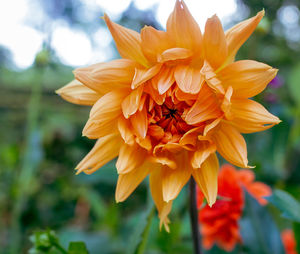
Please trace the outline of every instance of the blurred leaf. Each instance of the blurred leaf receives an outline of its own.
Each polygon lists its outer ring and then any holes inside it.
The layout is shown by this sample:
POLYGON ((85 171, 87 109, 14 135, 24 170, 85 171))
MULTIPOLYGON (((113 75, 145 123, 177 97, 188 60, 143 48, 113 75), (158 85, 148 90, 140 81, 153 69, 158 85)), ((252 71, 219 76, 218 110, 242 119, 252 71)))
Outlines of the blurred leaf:
POLYGON ((152 203, 148 208, 142 215, 140 219, 138 224, 136 226, 136 230, 133 235, 131 239, 131 243, 127 249, 127 254, 133 254, 131 253, 140 254, 144 253, 151 225, 152 219, 154 215, 155 211, 155 207, 152 203))
POLYGON ((245 196, 246 205, 244 211, 244 218, 240 221, 241 227, 241 233, 244 245, 247 250, 246 253, 253 254, 270 254, 268 253, 277 254, 285 254, 281 239, 280 233, 277 228, 266 207, 259 204, 253 197, 246 193, 245 196))
POLYGON ((71 254, 88 254, 88 251, 84 242, 70 242, 68 249, 68 253, 71 254))
POLYGON ((291 220, 294 221, 300 222, 300 205, 298 201, 294 199, 291 195, 284 191, 278 189, 274 191, 272 196, 271 196, 266 199, 281 211, 283 217, 291 220))
POLYGON ((300 107, 300 63, 298 63, 292 70, 290 74, 288 82, 290 94, 291 96, 300 107))

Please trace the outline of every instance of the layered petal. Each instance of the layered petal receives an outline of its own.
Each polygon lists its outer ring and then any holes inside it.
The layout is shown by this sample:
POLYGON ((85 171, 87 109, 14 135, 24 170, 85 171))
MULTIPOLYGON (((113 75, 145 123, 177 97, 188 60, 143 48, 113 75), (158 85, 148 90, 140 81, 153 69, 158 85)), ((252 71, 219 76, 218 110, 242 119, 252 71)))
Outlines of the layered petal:
POLYGON ((185 121, 189 124, 195 124, 199 123, 212 119, 218 118, 222 113, 218 104, 217 99, 215 95, 211 90, 211 89, 206 86, 203 86, 199 94, 196 102, 195 103, 187 113, 185 117, 185 121))
POLYGON ((119 174, 125 174, 130 172, 144 163, 144 161, 147 155, 147 151, 139 146, 139 145, 135 143, 136 144, 130 145, 126 144, 122 144, 120 150, 118 159, 116 165, 117 170, 119 174))
POLYGON ((78 68, 74 71, 75 78, 81 82, 86 86, 99 93, 100 94, 104 94, 113 90, 121 88, 126 88, 130 89, 130 84, 134 76, 136 64, 132 61, 127 59, 118 59, 105 63, 100 63, 92 65, 88 67, 78 68))
POLYGON ((158 62, 162 62, 161 63, 169 61, 181 60, 186 59, 192 56, 193 54, 193 52, 191 50, 183 48, 172 48, 165 50, 158 58, 158 62))
POLYGON ((116 202, 121 202, 127 199, 127 197, 131 195, 131 194, 137 187, 145 178, 153 167, 153 165, 147 161, 141 165, 128 173, 119 175, 117 184, 116 189, 115 196, 116 202))
POLYGON ((160 71, 152 80, 152 85, 158 90, 159 94, 160 95, 164 94, 173 84, 175 82, 174 73, 174 68, 163 66, 160 71))
POLYGON ((257 26, 264 15, 264 10, 259 12, 258 11, 257 15, 238 24, 227 30, 225 34, 228 47, 228 57, 227 61, 228 63, 233 62, 236 54, 239 49, 249 37, 253 32, 257 26))
POLYGON ((245 98, 249 98, 254 96, 258 94, 264 90, 268 84, 276 75, 278 70, 271 67, 265 64, 258 62, 250 60, 241 60, 228 65, 217 73, 217 77, 221 82, 224 88, 227 89, 230 85, 233 89, 233 97, 245 98))
POLYGON ((82 171, 86 173, 86 174, 90 174, 94 172, 111 160, 115 158, 118 154, 120 149, 121 141, 120 135, 117 133, 112 133, 97 140, 96 144, 93 148, 80 163, 76 166, 77 174, 81 173, 82 171))
POLYGON ((174 76, 178 86, 182 91, 186 93, 195 94, 199 93, 204 81, 204 78, 200 72, 200 69, 196 69, 191 67, 187 65, 178 65, 175 70, 174 76))
POLYGON ((123 138, 124 142, 129 145, 133 145, 135 141, 134 140, 135 138, 133 133, 132 128, 130 121, 126 119, 123 117, 119 117, 118 122, 118 129, 122 138, 123 138))
POLYGON ((232 126, 226 123, 222 122, 218 125, 218 129, 211 135, 217 147, 217 151, 229 162, 239 167, 248 167, 247 150, 246 143, 242 135, 232 126))
POLYGON ((141 47, 142 47, 142 51, 149 61, 153 63, 157 62, 158 59, 163 52, 168 49, 174 47, 174 43, 171 40, 168 35, 165 31, 160 31, 150 26, 145 26, 141 31, 141 38, 142 42, 141 47))
POLYGON ((200 168, 202 164, 206 161, 211 154, 215 153, 216 149, 216 147, 214 143, 207 141, 201 141, 197 143, 196 151, 193 154, 191 158, 191 163, 192 167, 196 169, 200 168))
POLYGON ((122 114, 121 108, 121 104, 123 100, 126 95, 126 91, 122 90, 116 90, 106 94, 97 101, 91 110, 89 118, 83 130, 83 135, 88 137, 92 139, 98 138, 104 136, 108 134, 117 127, 117 118, 122 114))
POLYGON ((280 122, 279 118, 275 116, 270 113, 260 104, 252 100, 246 99, 236 99, 232 101, 230 109, 233 119, 229 123, 233 125, 239 131, 243 133, 251 133, 268 129, 272 127, 280 122))
POLYGON ((211 153, 207 159, 201 164, 201 168, 198 168, 192 171, 193 178, 194 178, 197 184, 201 190, 207 201, 209 206, 212 206, 215 202, 217 197, 218 187, 218 178, 219 164, 218 159, 215 153, 211 153))
POLYGON ((136 135, 137 136, 143 139, 145 139, 147 132, 148 128, 148 124, 147 113, 145 106, 142 111, 139 111, 135 114, 130 117, 130 120, 136 135))
POLYGON ((134 89, 138 87, 144 83, 149 80, 153 77, 160 71, 161 65, 162 64, 157 64, 149 68, 143 68, 145 69, 137 68, 135 70, 135 74, 132 81, 131 88, 134 89))
POLYGON ((181 190, 187 182, 189 179, 191 175, 191 169, 188 163, 186 154, 185 153, 181 153, 176 156, 176 162, 177 166, 176 169, 172 169, 166 166, 163 167, 162 185, 163 191, 163 201, 168 202, 175 199, 178 195, 181 190))
POLYGON ((125 118, 129 118, 131 115, 135 114, 138 109, 140 105, 141 98, 143 93, 143 86, 141 86, 136 89, 132 91, 131 92, 123 101, 122 104, 122 111, 125 118))
POLYGON ((146 67, 150 65, 148 61, 143 54, 141 47, 141 38, 140 34, 130 29, 126 28, 111 21, 107 15, 104 15, 104 19, 113 37, 116 44, 116 46, 122 58, 130 59, 135 61, 146 67))
POLYGON ((91 106, 103 95, 97 92, 96 92, 85 86, 80 82, 78 80, 74 80, 69 83, 63 87, 57 90, 56 93, 60 95, 61 97, 69 102, 76 104, 83 105, 87 105, 91 106))
POLYGON ((203 39, 205 52, 205 57, 206 59, 214 69, 216 69, 222 65, 225 61, 227 57, 227 44, 224 32, 222 26, 221 22, 218 17, 215 15, 213 16, 207 20, 205 27, 205 31, 203 39))

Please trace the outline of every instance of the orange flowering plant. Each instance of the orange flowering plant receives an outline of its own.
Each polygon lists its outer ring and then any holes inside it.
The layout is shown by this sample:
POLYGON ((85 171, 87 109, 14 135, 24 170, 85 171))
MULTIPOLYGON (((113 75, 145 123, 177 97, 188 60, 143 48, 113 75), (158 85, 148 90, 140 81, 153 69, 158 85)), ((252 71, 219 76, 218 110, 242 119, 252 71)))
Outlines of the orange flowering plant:
POLYGON ((200 189, 197 189, 197 206, 199 211, 198 218, 201 230, 203 246, 204 248, 209 249, 216 243, 220 247, 228 252, 233 250, 237 243, 242 243, 242 238, 240 232, 239 221, 241 218, 245 204, 244 189, 258 201, 260 205, 267 205, 267 200, 263 198, 269 196, 272 194, 271 188, 264 183, 255 181, 255 176, 253 172, 248 169, 237 170, 231 165, 227 164, 222 166, 218 177, 218 194, 219 198, 212 207, 203 204, 204 197, 200 189))
POLYGON ((250 98, 262 92, 270 81, 276 76, 277 70, 265 64, 251 60, 235 61, 235 55, 254 30, 264 15, 264 10, 255 16, 236 25, 224 33, 219 17, 215 15, 207 20, 203 34, 183 1, 177 0, 173 11, 168 19, 166 31, 162 31, 146 26, 139 33, 112 22, 106 14, 104 18, 122 58, 105 63, 100 63, 74 70, 75 80, 57 91, 64 99, 73 103, 93 106, 90 112, 90 116, 83 130, 83 135, 97 140, 93 149, 76 167, 78 173, 83 172, 91 174, 108 162, 118 156, 116 165, 119 176, 115 196, 117 202, 124 201, 149 174, 151 194, 158 211, 161 223, 168 231, 169 215, 174 200, 191 177, 193 177, 210 206, 215 203, 217 195, 217 184, 219 165, 216 152, 223 156, 227 161, 239 167, 249 168, 248 164, 246 143, 241 133, 249 133, 266 130, 281 121, 270 113, 261 105, 250 98))

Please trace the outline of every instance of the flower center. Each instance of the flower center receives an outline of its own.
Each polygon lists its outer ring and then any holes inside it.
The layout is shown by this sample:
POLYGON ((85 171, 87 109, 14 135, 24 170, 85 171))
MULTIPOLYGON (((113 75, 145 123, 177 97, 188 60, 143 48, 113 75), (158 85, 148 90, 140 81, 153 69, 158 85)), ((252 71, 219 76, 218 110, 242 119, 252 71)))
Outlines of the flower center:
POLYGON ((148 116, 150 120, 150 124, 148 130, 148 135, 155 141, 159 143, 178 142, 184 133, 194 127, 189 125, 183 120, 185 113, 190 107, 186 102, 180 101, 174 102, 171 97, 167 97, 163 105, 155 105, 151 111, 150 111, 148 116))

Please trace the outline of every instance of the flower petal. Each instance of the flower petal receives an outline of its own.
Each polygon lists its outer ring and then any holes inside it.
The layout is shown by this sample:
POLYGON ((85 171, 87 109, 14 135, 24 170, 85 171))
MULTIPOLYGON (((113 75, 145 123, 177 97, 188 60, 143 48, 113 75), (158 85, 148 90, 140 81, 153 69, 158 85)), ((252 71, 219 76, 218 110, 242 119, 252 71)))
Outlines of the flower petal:
POLYGON ((119 134, 117 133, 112 133, 97 140, 96 144, 93 148, 77 166, 76 165, 77 174, 81 173, 82 171, 86 173, 86 174, 90 174, 94 172, 111 160, 115 158, 118 155, 121 143, 121 139, 119 134))
POLYGON ((260 104, 252 100, 246 99, 236 99, 232 101, 230 110, 233 118, 229 123, 233 125, 239 131, 243 133, 251 133, 265 130, 270 128, 276 124, 280 123, 279 118, 275 116, 270 113, 260 104))
POLYGON ((160 220, 160 228, 161 228, 163 224, 167 232, 169 232, 169 228, 168 225, 169 221, 168 217, 167 217, 171 210, 172 206, 172 201, 168 202, 163 201, 162 186, 162 169, 160 168, 156 168, 152 170, 149 178, 151 194, 154 202, 158 211, 160 220))
POLYGON ((216 69, 222 65, 225 61, 227 57, 227 44, 221 22, 218 17, 215 15, 213 16, 207 20, 205 27, 205 31, 203 39, 205 52, 205 57, 213 68, 216 69))
POLYGON ((189 49, 197 52, 201 51, 202 35, 199 26, 190 13, 187 7, 183 1, 177 0, 175 6, 174 10, 169 17, 167 23, 167 32, 171 38, 175 41, 177 47, 189 49))
POLYGON ((157 62, 158 56, 162 54, 166 49, 173 48, 174 44, 170 39, 165 31, 156 30, 156 29, 150 26, 145 26, 141 31, 141 35, 142 45, 141 43, 142 50, 147 59, 153 63, 157 62))
POLYGON ((133 145, 129 145, 125 144, 122 145, 120 150, 118 159, 116 163, 116 167, 119 174, 125 174, 130 172, 141 165, 144 161, 146 157, 147 153, 145 149, 141 148, 138 144, 134 143, 133 145))
POLYGON ((125 58, 133 60, 141 64, 142 65, 147 67, 149 65, 148 61, 143 54, 141 47, 141 39, 140 34, 130 29, 126 28, 111 21, 107 15, 104 15, 104 19, 113 37, 116 44, 116 46, 122 58, 125 58))
POLYGON ((128 117, 136 113, 140 105, 141 98, 143 93, 143 86, 141 86, 136 89, 132 91, 131 92, 124 100, 122 103, 122 111, 125 118, 130 118, 128 117))
POLYGON ((84 105, 88 105, 90 106, 94 104, 102 95, 87 87, 77 80, 74 80, 69 83, 63 87, 57 90, 56 89, 56 93, 60 95, 61 97, 67 101, 75 104, 84 105))
POLYGON ((211 135, 217 147, 217 151, 229 162, 239 167, 248 167, 247 150, 246 143, 242 135, 237 131, 235 127, 223 122, 218 125, 218 129, 211 135))
POLYGON ((217 99, 215 95, 209 87, 205 85, 202 88, 195 103, 187 113, 185 117, 185 121, 189 124, 195 124, 203 122, 210 119, 214 119, 219 117, 222 113, 221 113, 217 99))
POLYGON ((120 174, 118 178, 115 195, 116 202, 121 202, 127 199, 127 197, 131 195, 131 194, 144 179, 149 173, 150 171, 153 167, 153 165, 147 161, 145 163, 126 174, 120 174))
POLYGON ((187 157, 183 152, 182 154, 178 154, 175 159, 176 159, 176 163, 177 167, 176 169, 172 169, 166 166, 163 167, 163 176, 162 180, 163 196, 163 201, 168 202, 175 199, 189 179, 191 175, 191 169, 189 165, 188 164, 187 157))
POLYGON ((130 120, 136 135, 143 139, 146 137, 148 127, 148 123, 147 114, 145 106, 144 107, 142 111, 138 111, 133 115, 130 118, 130 120))
POLYGON ((213 153, 202 163, 201 168, 192 171, 192 173, 193 177, 200 188, 205 197, 207 201, 209 206, 211 206, 215 203, 217 195, 218 187, 218 178, 219 164, 218 159, 215 153, 213 153))
POLYGON ((163 66, 158 74, 152 79, 152 83, 157 89, 160 95, 164 94, 173 84, 175 82, 174 73, 174 69, 172 68, 163 66))
POLYGON ((135 74, 133 78, 132 85, 131 83, 131 88, 134 89, 138 87, 153 77, 160 71, 161 65, 162 64, 157 64, 153 66, 153 67, 145 69, 136 68, 135 70, 135 74))
POLYGON ((124 118, 125 117, 119 117, 118 122, 118 129, 125 143, 129 145, 133 145, 134 143, 134 137, 131 124, 129 120, 124 118))
POLYGON ((90 116, 83 130, 83 135, 89 138, 93 139, 108 135, 113 128, 113 126, 117 127, 117 118, 122 114, 121 108, 121 104, 123 100, 127 93, 123 90, 116 90, 106 94, 98 100, 92 108, 90 112, 90 116))
POLYGON ((164 62, 171 61, 180 60, 188 58, 192 56, 193 54, 193 52, 191 50, 183 48, 171 48, 166 50, 160 55, 159 55, 157 60, 162 63, 164 62))
POLYGON ((225 34, 228 47, 228 58, 227 63, 233 62, 236 54, 239 49, 249 37, 253 32, 257 26, 264 15, 264 10, 259 12, 258 11, 257 15, 238 24, 227 30, 225 34))
POLYGON ((201 166, 211 154, 216 152, 216 146, 214 143, 207 141, 204 140, 197 143, 197 149, 193 154, 192 158, 191 159, 191 164, 194 169, 197 169, 201 167, 201 166))
POLYGON ((74 72, 75 78, 90 88, 101 94, 104 94, 118 88, 126 88, 130 89, 130 84, 134 76, 136 64, 132 61, 127 59, 119 59, 115 60, 105 63, 100 63, 92 65, 87 67, 81 68, 77 68, 74 72))
POLYGON ((278 70, 272 68, 272 67, 262 63, 250 60, 241 60, 228 65, 217 73, 217 76, 226 90, 230 85, 233 89, 233 93, 232 97, 247 98, 253 97, 263 91, 271 80, 276 76, 278 70))
POLYGON ((193 94, 197 94, 200 90, 203 84, 204 80, 204 78, 201 74, 199 69, 192 68, 187 65, 178 65, 175 70, 174 76, 178 86, 183 92, 193 94))

